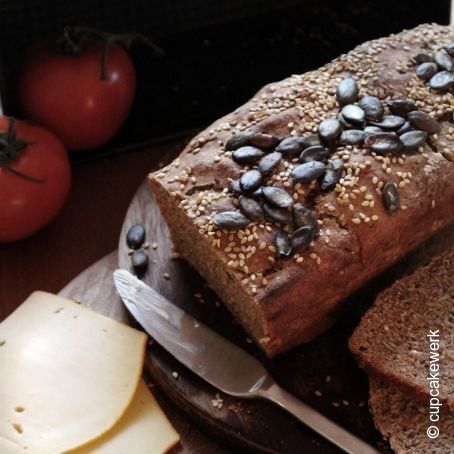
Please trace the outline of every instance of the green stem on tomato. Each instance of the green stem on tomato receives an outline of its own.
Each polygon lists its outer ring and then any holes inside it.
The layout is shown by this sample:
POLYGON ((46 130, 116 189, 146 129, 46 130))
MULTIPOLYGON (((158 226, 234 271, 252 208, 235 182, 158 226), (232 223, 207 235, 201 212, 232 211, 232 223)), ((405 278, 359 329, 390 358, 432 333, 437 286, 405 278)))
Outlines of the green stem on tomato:
POLYGON ((69 55, 76 55, 82 52, 88 40, 91 38, 106 42, 101 56, 100 80, 107 80, 107 60, 110 47, 113 43, 121 45, 128 50, 134 42, 142 42, 152 49, 157 56, 164 54, 163 50, 156 45, 150 38, 139 33, 110 33, 88 26, 65 26, 63 33, 57 40, 56 47, 62 52, 69 55))
POLYGON ((16 169, 12 168, 9 164, 1 164, 0 167, 1 167, 17 176, 28 180, 35 183, 43 184, 46 180, 45 178, 43 179, 39 179, 21 172, 16 169))
POLYGON ((26 141, 16 139, 16 131, 14 127, 14 119, 10 117, 8 119, 8 130, 5 132, 0 132, 0 167, 19 177, 26 179, 32 182, 41 184, 45 182, 45 179, 40 179, 26 174, 11 167, 10 162, 19 156, 31 143, 26 141))

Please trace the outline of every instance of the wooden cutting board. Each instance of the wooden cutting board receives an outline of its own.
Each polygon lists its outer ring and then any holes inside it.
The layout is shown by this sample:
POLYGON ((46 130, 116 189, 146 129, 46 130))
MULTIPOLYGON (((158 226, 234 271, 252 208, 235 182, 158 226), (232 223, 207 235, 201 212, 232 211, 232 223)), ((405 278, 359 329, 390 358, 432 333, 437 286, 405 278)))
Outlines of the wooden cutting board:
MULTIPOLYGON (((129 251, 125 241, 127 229, 138 222, 146 226, 150 263, 143 280, 180 307, 260 359, 281 385, 328 417, 375 446, 384 453, 391 451, 374 427, 367 405, 368 393, 367 376, 357 366, 347 347, 347 340, 362 314, 372 302, 378 291, 388 286, 397 278, 409 272, 419 265, 427 262, 429 257, 451 242, 454 237, 451 230, 448 235, 444 234, 420 248, 352 297, 347 304, 347 313, 342 322, 326 333, 310 343, 297 348, 272 360, 266 359, 250 341, 245 333, 194 269, 174 254, 166 225, 145 182, 139 189, 128 210, 119 241, 119 266, 132 271, 129 251)), ((218 391, 204 382, 180 364, 155 343, 150 348, 145 366, 156 384, 175 402, 199 422, 232 444, 258 452, 313 453, 332 453, 340 451, 273 405, 263 401, 237 399, 219 393, 223 407, 212 406, 218 391)))

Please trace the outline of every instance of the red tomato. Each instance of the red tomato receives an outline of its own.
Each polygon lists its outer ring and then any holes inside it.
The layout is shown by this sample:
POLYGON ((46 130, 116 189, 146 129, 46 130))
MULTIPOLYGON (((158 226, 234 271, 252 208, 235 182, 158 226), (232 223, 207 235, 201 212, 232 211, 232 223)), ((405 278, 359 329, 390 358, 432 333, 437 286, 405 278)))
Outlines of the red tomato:
POLYGON ((56 134, 69 150, 87 150, 101 146, 112 138, 123 124, 133 103, 136 87, 136 76, 134 66, 128 54, 118 44, 111 44, 107 56, 105 71, 106 79, 101 81, 101 60, 105 43, 100 41, 90 41, 81 53, 74 55, 59 54, 50 46, 42 46, 35 49, 26 57, 19 82, 18 95, 24 116, 47 128, 56 134))
MULTIPOLYGON (((12 148, 0 142, 0 242, 9 242, 25 238, 46 225, 54 218, 65 202, 70 188, 71 173, 69 161, 66 151, 63 145, 55 135, 46 130, 14 119, 13 125, 16 135, 14 143, 18 145, 23 144, 24 148, 16 157, 8 159, 7 154, 12 148), (31 181, 28 177, 36 181, 31 181)), ((5 134, 10 126, 8 117, 0 116, 0 129, 1 139, 5 139, 5 134)))

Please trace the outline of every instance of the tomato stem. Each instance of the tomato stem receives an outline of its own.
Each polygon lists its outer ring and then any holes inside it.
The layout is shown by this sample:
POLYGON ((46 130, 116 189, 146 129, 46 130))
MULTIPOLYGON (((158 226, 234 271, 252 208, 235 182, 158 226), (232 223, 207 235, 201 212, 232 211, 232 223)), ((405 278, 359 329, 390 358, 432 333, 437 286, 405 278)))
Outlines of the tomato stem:
POLYGON ((0 132, 0 167, 19 177, 26 179, 32 182, 41 184, 45 182, 45 179, 39 179, 21 172, 11 167, 10 162, 19 156, 31 143, 26 141, 16 139, 16 131, 14 127, 14 119, 10 117, 8 119, 8 130, 5 132, 0 132))
POLYGON ((0 165, 1 167, 19 177, 29 180, 29 181, 41 184, 45 183, 45 179, 39 179, 29 175, 23 173, 13 168, 10 165, 6 164, 2 164, 4 165, 0 165))
POLYGON ((111 33, 100 30, 93 27, 85 26, 66 26, 63 31, 63 34, 57 39, 56 46, 62 52, 69 55, 76 55, 81 53, 90 39, 95 39, 106 42, 101 56, 100 80, 107 80, 107 63, 110 46, 114 43, 118 44, 128 50, 134 42, 140 42, 145 44, 152 49, 155 54, 159 56, 165 52, 160 48, 148 37, 138 33, 111 33))

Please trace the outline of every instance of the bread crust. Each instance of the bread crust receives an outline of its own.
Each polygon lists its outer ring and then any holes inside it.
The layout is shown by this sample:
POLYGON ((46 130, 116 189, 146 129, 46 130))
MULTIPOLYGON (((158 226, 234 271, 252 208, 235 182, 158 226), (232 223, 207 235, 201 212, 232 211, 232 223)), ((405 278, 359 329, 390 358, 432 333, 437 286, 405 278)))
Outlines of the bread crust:
POLYGON ((452 94, 435 93, 416 77, 411 57, 420 52, 436 52, 445 42, 454 41, 454 28, 427 23, 409 31, 363 44, 319 69, 266 86, 243 106, 217 121, 193 139, 177 159, 165 168, 150 174, 149 183, 172 233, 177 249, 205 278, 254 339, 270 357, 316 337, 335 323, 340 303, 361 286, 444 226, 453 221, 454 176, 452 120, 454 101, 452 94), (376 95, 385 103, 388 99, 412 98, 421 110, 431 112, 441 123, 442 131, 420 150, 382 160, 360 147, 337 152, 350 174, 345 178, 354 183, 348 190, 350 198, 343 201, 335 191, 322 193, 309 187, 291 188, 284 185, 293 163, 283 163, 271 183, 287 190, 297 201, 312 208, 321 222, 321 233, 308 250, 286 260, 274 260, 273 236, 278 227, 274 222, 254 223, 241 232, 229 232, 216 229, 211 222, 211 213, 238 209, 236 199, 227 189, 232 179, 238 179, 244 168, 233 161, 223 145, 236 132, 246 129, 274 134, 280 138, 312 132, 323 119, 336 116, 338 108, 334 97, 336 85, 349 74, 355 77, 360 86, 360 94, 376 95), (379 193, 380 182, 392 181, 399 185, 403 209, 391 217, 384 208, 379 193), (373 196, 374 206, 364 207, 365 195, 373 196))

